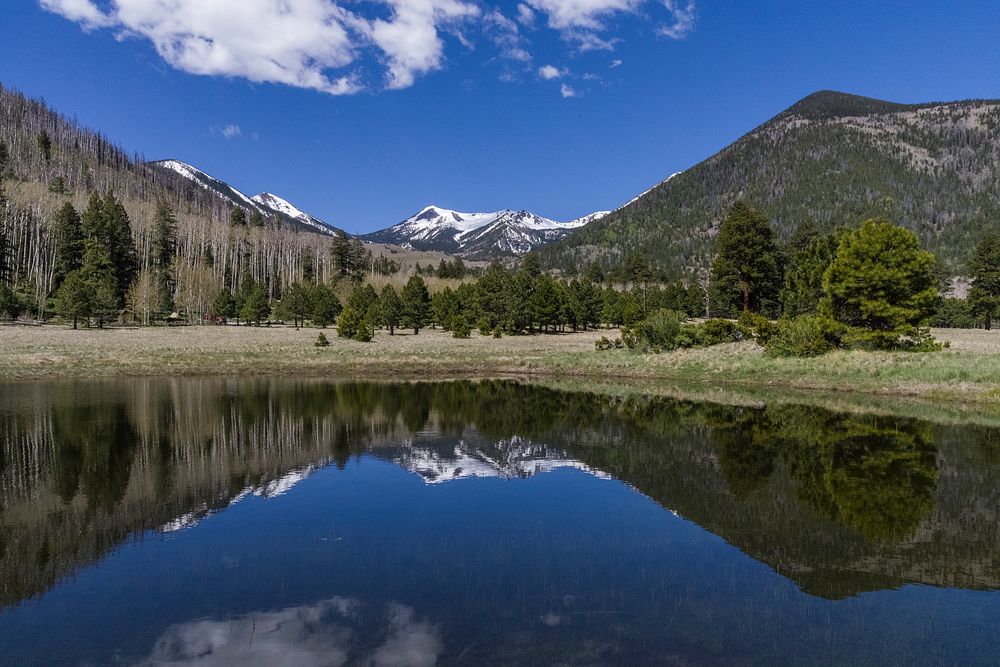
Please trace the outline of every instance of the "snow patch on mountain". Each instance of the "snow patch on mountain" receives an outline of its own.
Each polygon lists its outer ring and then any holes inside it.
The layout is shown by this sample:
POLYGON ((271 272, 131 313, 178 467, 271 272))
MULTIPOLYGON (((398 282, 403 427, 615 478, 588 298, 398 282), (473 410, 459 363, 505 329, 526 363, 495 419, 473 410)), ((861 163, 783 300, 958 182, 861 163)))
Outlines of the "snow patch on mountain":
POLYGON ((423 208, 418 213, 391 227, 363 236, 368 241, 396 244, 412 250, 434 250, 476 257, 500 254, 524 254, 535 248, 563 237, 590 222, 604 216, 606 212, 597 212, 569 222, 560 222, 523 210, 518 211, 507 209, 494 212, 467 213, 432 205, 423 208))
POLYGON ((463 440, 445 451, 410 443, 390 458, 394 463, 418 476, 427 484, 437 484, 462 479, 481 478, 522 479, 564 468, 570 468, 582 471, 601 479, 613 479, 610 475, 570 457, 562 450, 556 449, 515 436, 509 439, 498 441, 485 448, 463 440))
POLYGON ((658 187, 666 183, 683 172, 674 172, 662 181, 636 196, 615 210, 622 209, 634 203, 658 187))
POLYGON ((272 193, 267 192, 263 192, 251 198, 256 203, 285 215, 304 224, 323 232, 330 233, 331 227, 323 221, 310 214, 303 211, 288 201, 272 193))

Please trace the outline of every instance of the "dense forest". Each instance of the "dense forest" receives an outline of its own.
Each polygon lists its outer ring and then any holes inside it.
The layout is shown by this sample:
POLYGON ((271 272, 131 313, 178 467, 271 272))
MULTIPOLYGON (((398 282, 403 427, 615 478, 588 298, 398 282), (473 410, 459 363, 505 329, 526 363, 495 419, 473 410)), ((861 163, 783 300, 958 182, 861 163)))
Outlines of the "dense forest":
POLYGON ((984 101, 903 105, 833 92, 822 92, 809 96, 708 159, 666 181, 632 203, 591 224, 570 237, 538 251, 542 266, 568 269, 594 259, 610 269, 633 251, 642 254, 656 268, 675 275, 694 274, 712 264, 712 242, 727 210, 738 200, 750 201, 772 221, 781 240, 788 240, 799 226, 808 222, 824 233, 872 217, 883 216, 916 233, 925 247, 934 252, 953 275, 962 274, 981 233, 1000 217, 1000 101, 984 101))
MULTIPOLYGON (((344 268, 337 265, 331 237, 300 229, 287 219, 233 207, 231 203, 175 173, 147 163, 141 155, 130 154, 101 135, 50 109, 46 104, 0 86, 0 177, 4 194, 0 217, 0 282, 19 294, 28 311, 40 318, 53 309, 51 299, 61 279, 57 265, 57 223, 69 204, 80 214, 93 207, 92 196, 96 194, 121 208, 135 252, 133 279, 157 270, 164 248, 163 212, 170 217, 169 242, 171 281, 178 308, 200 312, 222 286, 236 290, 248 277, 262 285, 270 298, 278 298, 283 287, 298 280, 332 281, 344 268)), ((355 243, 355 263, 371 262, 365 251, 355 243)), ((116 290, 125 295, 132 285, 117 285, 116 290)))

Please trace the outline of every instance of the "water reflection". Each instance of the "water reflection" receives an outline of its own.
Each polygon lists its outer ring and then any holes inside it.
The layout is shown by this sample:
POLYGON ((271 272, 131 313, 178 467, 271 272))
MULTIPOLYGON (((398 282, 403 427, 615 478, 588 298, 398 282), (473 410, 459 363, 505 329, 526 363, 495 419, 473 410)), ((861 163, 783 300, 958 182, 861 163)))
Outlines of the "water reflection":
POLYGON ((250 495, 278 497, 313 472, 333 463, 342 468, 354 457, 370 454, 392 462, 433 484, 468 478, 523 478, 565 467, 619 480, 774 568, 813 595, 835 598, 911 582, 992 590, 1000 585, 997 465, 997 431, 987 428, 944 426, 907 418, 837 413, 806 406, 735 407, 644 396, 620 397, 550 389, 503 381, 412 384, 387 384, 190 379, 17 386, 2 391, 0 407, 0 604, 10 605, 42 593, 76 569, 149 530, 166 532, 184 529, 250 495))
POLYGON ((289 667, 336 667, 349 663, 371 665, 375 667, 428 667, 437 663, 443 647, 437 626, 417 618, 412 607, 393 602, 380 609, 368 609, 357 599, 336 597, 315 603, 270 611, 258 611, 235 618, 202 620, 171 626, 156 642, 151 654, 136 664, 147 666, 182 665, 201 667, 239 665, 246 667, 282 665, 289 667), (371 641, 372 624, 365 623, 363 617, 374 613, 379 615, 374 624, 374 636, 386 636, 379 645, 371 648, 365 646, 366 641, 371 641))

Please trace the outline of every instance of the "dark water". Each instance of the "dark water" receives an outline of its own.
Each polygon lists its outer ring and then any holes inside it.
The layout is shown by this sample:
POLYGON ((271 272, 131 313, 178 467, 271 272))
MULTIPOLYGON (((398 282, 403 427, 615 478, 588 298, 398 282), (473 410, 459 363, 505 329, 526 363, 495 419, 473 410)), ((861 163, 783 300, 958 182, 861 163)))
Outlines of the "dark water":
POLYGON ((0 664, 387 665, 486 664, 998 664, 1000 648, 1000 431, 981 426, 941 424, 911 418, 844 414, 803 406, 736 407, 641 396, 625 398, 498 382, 393 385, 279 381, 147 380, 0 387, 0 664))

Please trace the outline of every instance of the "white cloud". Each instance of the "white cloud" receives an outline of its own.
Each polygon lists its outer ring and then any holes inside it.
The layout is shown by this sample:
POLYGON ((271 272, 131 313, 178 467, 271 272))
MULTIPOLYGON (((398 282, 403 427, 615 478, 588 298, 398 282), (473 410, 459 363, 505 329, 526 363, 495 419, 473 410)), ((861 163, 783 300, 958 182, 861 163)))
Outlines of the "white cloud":
POLYGON ((538 69, 538 73, 541 78, 547 80, 551 80, 559 78, 563 76, 563 72, 555 66, 549 65, 544 65, 538 69))
POLYGON ((498 10, 494 9, 483 16, 483 25, 491 34, 494 43, 500 51, 502 57, 524 63, 531 63, 532 57, 527 48, 526 40, 521 35, 517 23, 507 17, 498 10))
POLYGON ((577 93, 574 88, 564 82, 560 87, 560 91, 563 98, 568 98, 577 97, 577 93))
POLYGON ((235 618, 199 620, 172 626, 157 640, 150 653, 139 665, 186 665, 200 667, 239 665, 249 667, 279 665, 295 667, 337 666, 347 664, 361 664, 385 667, 403 666, 426 667, 437 664, 444 648, 437 625, 417 619, 412 607, 396 603, 386 605, 384 621, 375 627, 366 626, 361 611, 363 604, 353 599, 338 597, 329 600, 272 611, 259 611, 235 618), (374 636, 382 642, 373 649, 365 649, 374 636))
POLYGON ((672 24, 660 27, 657 32, 661 35, 674 39, 682 39, 692 32, 695 26, 696 10, 695 4, 693 0, 662 0, 665 6, 671 15, 673 20, 672 24))
POLYGON ((113 25, 113 21, 108 18, 100 9, 89 0, 40 0, 41 6, 48 11, 59 14, 69 19, 80 23, 87 29, 91 29, 113 25))
POLYGON ((378 19, 368 23, 365 31, 372 40, 385 54, 389 61, 388 88, 399 89, 412 86, 416 74, 422 74, 440 68, 443 57, 443 44, 437 29, 439 23, 445 24, 479 15, 479 9, 476 5, 458 0, 387 0, 394 10, 390 21, 378 19))
POLYGON ((609 69, 617 68, 623 64, 623 61, 620 59, 613 59, 609 65, 609 69))
POLYGON ((519 3, 517 8, 518 14, 517 21, 526 27, 534 27, 535 15, 530 6, 523 3, 519 3))
POLYGON ((242 131, 240 126, 235 124, 229 124, 221 129, 221 133, 225 139, 229 139, 237 137, 241 135, 242 131))
POLYGON ((603 20, 612 14, 624 12, 634 12, 644 0, 527 0, 527 4, 536 10, 547 14, 550 27, 561 30, 585 29, 592 30, 599 30, 604 27, 603 20))
POLYGON ((452 35, 473 52, 477 36, 487 39, 506 62, 522 63, 529 72, 533 48, 521 29, 530 29, 532 38, 543 35, 540 28, 546 25, 577 51, 612 50, 621 37, 612 32, 613 19, 640 12, 655 24, 658 35, 681 40, 694 29, 696 18, 695 0, 521 0, 512 19, 502 12, 498 0, 38 0, 41 7, 80 24, 86 31, 110 27, 121 38, 146 38, 169 65, 192 74, 243 78, 253 82, 281 84, 320 91, 333 95, 352 94, 370 86, 370 68, 380 62, 385 67, 384 88, 399 89, 413 85, 417 77, 444 67, 446 59, 444 35, 452 35))

